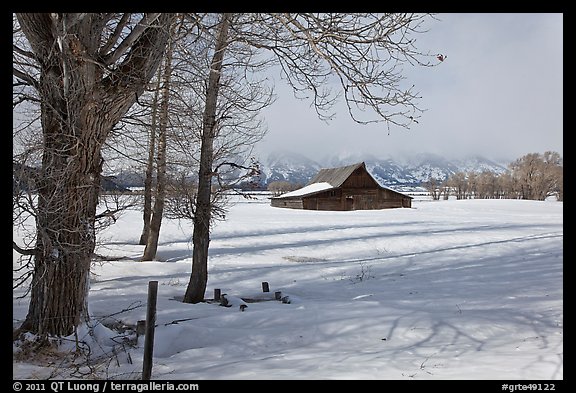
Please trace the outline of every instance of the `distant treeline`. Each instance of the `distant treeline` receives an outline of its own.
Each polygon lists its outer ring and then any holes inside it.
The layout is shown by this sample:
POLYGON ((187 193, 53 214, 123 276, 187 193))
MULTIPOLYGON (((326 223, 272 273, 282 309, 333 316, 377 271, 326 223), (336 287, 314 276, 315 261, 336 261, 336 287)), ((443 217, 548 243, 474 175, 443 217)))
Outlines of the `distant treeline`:
POLYGON ((447 199, 452 195, 459 199, 513 199, 544 200, 549 197, 556 196, 557 200, 563 201, 563 161, 559 153, 548 151, 543 154, 533 153, 528 154, 512 162, 504 173, 500 174, 489 171, 479 172, 456 172, 443 181, 432 178, 422 184, 430 193, 434 200, 447 199))

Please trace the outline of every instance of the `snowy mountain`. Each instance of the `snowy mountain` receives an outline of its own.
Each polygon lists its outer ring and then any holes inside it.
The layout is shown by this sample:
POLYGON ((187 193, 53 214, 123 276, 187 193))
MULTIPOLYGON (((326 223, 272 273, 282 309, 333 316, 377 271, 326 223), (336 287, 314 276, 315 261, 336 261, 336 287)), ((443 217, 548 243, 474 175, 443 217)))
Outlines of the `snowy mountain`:
POLYGON ((305 185, 323 166, 317 162, 297 153, 287 152, 275 152, 260 161, 261 176, 260 183, 266 185, 275 181, 285 181, 305 185))
POLYGON ((457 172, 475 172, 490 171, 500 174, 506 170, 506 164, 498 163, 483 157, 477 156, 464 159, 448 159, 438 155, 424 154, 401 158, 381 158, 369 155, 354 155, 326 157, 317 161, 296 153, 280 152, 271 154, 266 158, 260 161, 262 170, 261 183, 268 184, 273 181, 284 181, 305 184, 322 168, 343 166, 365 161, 369 171, 382 185, 391 186, 418 186, 423 182, 433 178, 443 181, 451 175, 457 172))
MULTIPOLYGON (((257 157, 260 164, 261 174, 258 182, 264 190, 269 184, 276 181, 286 181, 293 184, 304 185, 322 168, 345 166, 365 161, 369 172, 384 186, 395 187, 399 189, 406 187, 415 187, 432 178, 442 181, 454 173, 476 171, 474 172, 491 171, 497 173, 503 173, 506 169, 507 163, 498 163, 483 157, 476 156, 464 159, 449 159, 438 155, 428 154, 423 154, 406 157, 377 157, 372 155, 350 154, 334 155, 312 159, 301 154, 287 151, 277 151, 264 156, 257 157)), ((116 182, 126 187, 143 186, 143 175, 130 170, 119 170, 113 174, 116 182)))

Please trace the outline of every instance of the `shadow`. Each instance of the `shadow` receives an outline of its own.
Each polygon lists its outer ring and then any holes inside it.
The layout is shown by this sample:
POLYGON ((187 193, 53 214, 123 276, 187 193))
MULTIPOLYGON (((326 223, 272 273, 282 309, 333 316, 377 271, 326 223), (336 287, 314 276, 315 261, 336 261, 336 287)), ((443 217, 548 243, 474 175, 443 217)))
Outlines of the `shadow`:
MULTIPOLYGON (((365 234, 353 236, 344 236, 336 230, 325 229, 323 232, 329 233, 331 238, 327 239, 309 240, 296 239, 291 241, 286 241, 285 237, 282 241, 273 242, 263 245, 251 245, 244 247, 211 247, 209 251, 211 256, 216 256, 230 254, 240 254, 248 252, 259 252, 278 249, 327 245, 351 241, 382 238, 383 239, 390 238, 423 236, 422 230, 417 229, 391 232, 389 224, 380 226, 367 226, 370 228, 381 228, 386 229, 386 231, 370 234, 365 234)), ((519 225, 485 226, 469 227, 465 226, 459 228, 449 227, 450 228, 427 231, 425 235, 431 235, 451 233, 457 233, 460 235, 464 233, 472 233, 482 231, 490 231, 496 228, 501 229, 516 229, 520 230, 532 226, 526 225, 519 225)), ((503 243, 513 241, 522 241, 523 238, 513 238, 500 241, 496 241, 490 242, 493 244, 503 243)), ((277 234, 273 232, 266 235, 260 236, 264 243, 270 237, 277 234)), ((545 233, 533 236, 564 236, 558 233, 552 234, 545 233)), ((297 231, 293 230, 290 234, 307 234, 307 232, 297 231)), ((451 248, 437 249, 441 251, 449 250, 451 248)), ((478 245, 490 244, 488 243, 479 243, 478 245)), ((467 247, 465 246, 457 246, 454 248, 467 247)), ((288 234, 288 232, 283 232, 282 235, 288 234)), ((471 248, 477 245, 470 245, 471 248)), ((412 253, 405 255, 415 255, 412 253)), ((558 226, 551 225, 553 228, 558 226)))
MULTIPOLYGON (((186 316, 195 320, 165 331, 164 336, 179 344, 176 352, 166 351, 165 358, 204 346, 207 356, 213 350, 219 358, 212 361, 193 352, 195 364, 187 370, 188 376, 205 371, 222 372, 226 364, 259 368, 263 360, 276 359, 279 369, 291 361, 329 361, 334 370, 357 360, 369 366, 392 367, 397 364, 413 365, 404 378, 442 378, 442 368, 457 367, 456 357, 475 366, 475 358, 494 356, 493 377, 499 378, 498 366, 510 361, 506 368, 518 371, 517 379, 528 379, 537 371, 541 376, 544 369, 551 379, 562 378, 563 367, 562 330, 562 322, 563 233, 561 224, 445 224, 412 221, 407 223, 393 223, 294 227, 254 231, 248 229, 237 233, 212 236, 215 246, 210 249, 208 293, 215 287, 237 295, 248 288, 257 288, 260 281, 270 281, 272 291, 279 289, 303 300, 300 304, 270 304, 266 307, 283 307, 280 312, 251 305, 247 313, 233 313, 227 309, 217 309, 218 318, 211 320, 205 310, 191 307, 186 316), (389 253, 357 258, 341 258, 336 255, 331 259, 289 263, 282 259, 282 250, 328 247, 370 239, 399 240, 409 245, 415 243, 414 252, 389 253), (269 261, 250 264, 250 257, 256 253, 277 250, 269 261), (450 244, 434 241, 427 246, 424 240, 435 235, 449 235, 453 233, 459 236, 449 240, 450 244), (370 278, 364 281, 352 279, 364 265, 370 267, 370 278), (235 265, 227 258, 218 258, 237 254, 239 262, 235 265), (194 342, 185 339, 196 334, 207 339, 194 342), (259 237, 263 241, 242 245, 244 240, 252 242, 259 237), (240 246, 226 246, 225 241, 234 242, 240 246), (225 347, 217 337, 226 337, 225 347)), ((187 263, 182 272, 164 272, 158 267, 156 277, 134 274, 98 281, 98 300, 103 301, 129 290, 145 299, 146 282, 151 279, 167 282, 180 280, 184 285, 161 291, 162 300, 177 293, 183 296, 191 268, 187 263)), ((191 258, 191 244, 184 250, 172 241, 173 249, 159 247, 158 256, 173 263, 191 258)), ((177 315, 181 308, 159 309, 160 316, 177 315)))

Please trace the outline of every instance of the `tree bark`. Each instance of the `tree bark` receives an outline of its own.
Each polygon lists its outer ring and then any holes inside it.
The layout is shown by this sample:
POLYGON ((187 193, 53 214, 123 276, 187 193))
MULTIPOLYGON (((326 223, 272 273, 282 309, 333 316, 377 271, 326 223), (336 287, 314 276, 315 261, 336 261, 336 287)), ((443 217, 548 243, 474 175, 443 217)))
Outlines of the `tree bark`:
POLYGON ((152 188, 154 164, 154 158, 156 147, 156 129, 158 106, 158 102, 161 78, 159 74, 152 104, 151 125, 148 152, 148 156, 144 182, 144 195, 143 218, 143 228, 139 243, 141 245, 146 245, 150 230, 150 222, 152 214, 152 188))
POLYGON ((203 301, 208 279, 208 252, 210 240, 211 202, 212 191, 213 161, 213 145, 217 130, 216 117, 216 112, 224 54, 227 44, 230 14, 223 14, 220 25, 212 59, 206 95, 205 109, 203 115, 203 121, 198 186, 196 201, 196 209, 194 217, 192 271, 183 302, 188 303, 197 303, 203 301))
POLYGON ((156 256, 165 201, 166 175, 166 152, 168 117, 168 113, 170 90, 170 83, 172 71, 171 63, 172 61, 172 45, 170 39, 166 51, 164 70, 162 93, 160 112, 160 121, 158 147, 156 164, 157 174, 156 191, 154 201, 154 205, 150 222, 148 237, 142 259, 144 261, 153 260, 156 256))
POLYGON ((40 181, 38 185, 38 212, 36 220, 37 239, 29 311, 19 331, 29 331, 44 337, 49 335, 68 336, 88 317, 87 302, 91 257, 95 248, 95 218, 99 195, 102 164, 101 148, 112 128, 136 100, 155 71, 161 58, 168 33, 164 27, 173 16, 166 14, 161 16, 154 27, 146 29, 135 41, 115 72, 106 77, 97 61, 101 30, 104 25, 101 14, 91 14, 72 19, 69 14, 24 13, 17 15, 20 25, 40 63, 39 93, 41 100, 41 118, 44 143, 40 181))

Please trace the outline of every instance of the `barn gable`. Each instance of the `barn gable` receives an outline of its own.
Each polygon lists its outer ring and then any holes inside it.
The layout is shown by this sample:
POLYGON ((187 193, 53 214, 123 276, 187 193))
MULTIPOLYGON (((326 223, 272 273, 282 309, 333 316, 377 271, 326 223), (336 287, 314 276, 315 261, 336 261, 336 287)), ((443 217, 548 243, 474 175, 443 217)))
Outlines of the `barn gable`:
POLYGON ((381 186, 371 175, 367 170, 364 162, 344 167, 321 169, 305 187, 279 196, 271 198, 271 206, 278 207, 314 210, 362 210, 407 207, 411 207, 411 197, 381 186))
POLYGON ((310 181, 308 185, 312 184, 317 183, 325 182, 330 184, 334 187, 339 187, 352 175, 354 171, 362 167, 366 170, 364 162, 352 165, 343 167, 335 168, 329 168, 321 169, 310 181))

